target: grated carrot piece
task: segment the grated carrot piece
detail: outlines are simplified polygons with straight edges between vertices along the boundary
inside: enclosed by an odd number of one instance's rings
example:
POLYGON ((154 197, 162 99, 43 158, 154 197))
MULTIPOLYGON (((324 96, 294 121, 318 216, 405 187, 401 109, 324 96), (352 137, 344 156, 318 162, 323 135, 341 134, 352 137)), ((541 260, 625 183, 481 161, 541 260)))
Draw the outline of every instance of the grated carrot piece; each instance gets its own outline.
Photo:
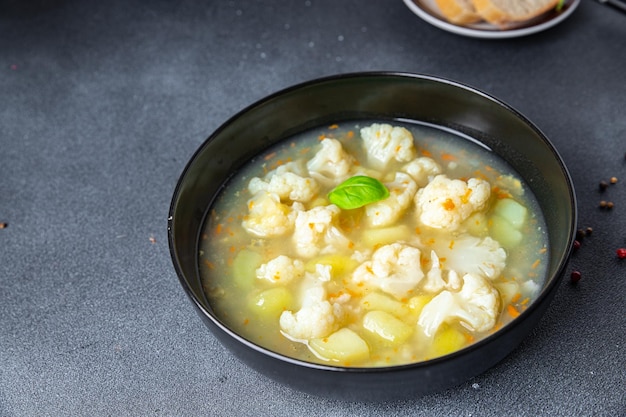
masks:
POLYGON ((520 313, 513 305, 509 304, 507 307, 507 311, 509 315, 513 318, 519 317, 520 313))
POLYGON ((464 204, 467 204, 473 191, 471 188, 468 188, 465 193, 461 198, 461 202, 464 204))
POLYGON ((455 205, 453 201, 449 198, 442 203, 443 208, 447 211, 451 211, 455 209, 456 206, 455 205))
POLYGON ((496 194, 496 198, 501 200, 503 199, 510 198, 511 196, 511 194, 507 192, 503 191, 501 191, 496 194))

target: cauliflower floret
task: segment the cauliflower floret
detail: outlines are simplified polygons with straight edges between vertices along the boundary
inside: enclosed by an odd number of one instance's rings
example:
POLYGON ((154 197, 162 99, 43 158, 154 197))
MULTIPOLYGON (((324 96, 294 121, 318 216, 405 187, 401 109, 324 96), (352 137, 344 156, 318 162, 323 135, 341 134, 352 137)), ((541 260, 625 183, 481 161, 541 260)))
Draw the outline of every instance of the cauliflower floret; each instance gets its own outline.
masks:
POLYGON ((284 255, 281 255, 262 265, 256 270, 256 277, 259 279, 264 279, 272 283, 288 284, 288 283, 303 276, 305 270, 303 262, 299 260, 290 258, 284 255))
POLYGON ((521 291, 526 295, 531 297, 535 297, 537 293, 541 290, 541 286, 538 283, 531 279, 529 279, 522 283, 520 287, 521 291))
POLYGON ((248 188, 252 195, 260 191, 265 191, 276 194, 284 201, 288 200, 302 202, 308 202, 319 192, 319 186, 316 180, 308 176, 308 173, 302 162, 289 162, 269 172, 264 179, 257 177, 252 178, 249 183, 248 188))
POLYGON ((418 324, 429 338, 434 336, 442 323, 458 319, 462 325, 472 331, 483 332, 492 328, 495 324, 499 313, 500 297, 498 291, 483 277, 465 273, 463 277, 463 286, 459 292, 443 291, 433 298, 421 311, 418 324))
POLYGON ((388 124, 371 124, 373 125, 361 129, 361 136, 363 140, 368 157, 368 161, 378 169, 384 169, 390 161, 394 160, 400 162, 408 162, 415 158, 416 154, 416 150, 414 144, 414 139, 410 131, 402 127, 394 127, 388 124))
POLYGON ((321 142, 322 147, 306 165, 311 176, 321 183, 328 186, 338 184, 347 178, 354 163, 354 158, 344 150, 341 144, 337 139, 325 138, 321 142))
POLYGON ((315 264, 315 272, 311 273, 307 272, 307 276, 312 276, 317 279, 323 282, 327 282, 331 280, 332 276, 332 266, 323 264, 315 264))
POLYGON ((299 256, 310 258, 321 253, 331 253, 348 249, 350 242, 334 224, 335 220, 340 212, 340 208, 332 204, 327 206, 319 206, 307 211, 298 211, 295 221, 295 228, 293 236, 293 240, 296 252, 299 256))
POLYGON ((504 249, 500 247, 499 243, 490 237, 481 238, 468 235, 462 235, 451 240, 441 239, 436 241, 434 248, 438 256, 446 259, 445 263, 446 269, 454 270, 462 275, 468 273, 475 275, 480 275, 486 278, 493 280, 499 277, 506 264, 507 255, 504 249))
POLYGON ((490 184, 484 180, 471 177, 467 182, 456 179, 450 179, 444 175, 438 175, 425 187, 418 191, 415 198, 418 218, 422 224, 434 228, 452 231, 456 230, 462 222, 475 212, 482 210, 486 207, 490 196, 490 184))
POLYGON ((441 166, 431 158, 427 157, 419 157, 410 162, 402 167, 401 170, 406 173, 409 174, 420 188, 425 186, 437 175, 441 173, 441 166))
POLYGON ((242 225, 247 232, 257 237, 261 237, 265 238, 282 236, 288 234, 293 230, 296 214, 304 208, 297 202, 291 207, 281 203, 278 195, 262 191, 253 196, 248 202, 249 213, 243 220, 242 225))
POLYGON ((385 184, 388 189, 390 194, 387 199, 365 206, 366 217, 369 224, 376 227, 383 227, 393 224, 405 211, 410 204, 417 190, 417 185, 409 175, 401 172, 397 172, 394 181, 385 184))
POLYGON ((352 278, 355 283, 366 283, 378 288, 394 296, 399 299, 410 296, 413 289, 417 286, 424 276, 424 274, 421 269, 420 258, 420 250, 414 247, 400 243, 393 243, 381 247, 374 252, 371 259, 361 264, 353 273, 352 278))
POLYGON ((304 291, 301 309, 294 313, 291 311, 284 311, 281 315, 279 321, 281 329, 288 338, 301 341, 316 338, 320 338, 328 336, 338 328, 342 311, 341 305, 336 303, 332 305, 326 298, 326 292, 324 288, 320 286, 314 286, 304 291))
POLYGON ((440 261, 435 251, 431 251, 431 267, 427 275, 422 287, 425 290, 433 293, 437 293, 445 288, 452 291, 457 291, 461 288, 462 284, 461 280, 458 274, 455 270, 448 270, 447 279, 447 283, 443 278, 443 273, 440 261))

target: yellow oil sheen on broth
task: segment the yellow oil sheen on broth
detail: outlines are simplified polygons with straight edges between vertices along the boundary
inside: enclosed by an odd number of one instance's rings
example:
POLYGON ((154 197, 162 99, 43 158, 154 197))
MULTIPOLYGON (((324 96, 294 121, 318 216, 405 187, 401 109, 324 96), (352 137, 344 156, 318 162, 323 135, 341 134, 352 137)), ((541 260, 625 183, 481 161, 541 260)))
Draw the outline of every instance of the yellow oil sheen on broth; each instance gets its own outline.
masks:
MULTIPOLYGON (((205 292, 217 316, 238 334, 271 350, 303 360, 342 366, 364 367, 398 365, 427 360, 459 350, 495 332, 523 312, 541 290, 547 265, 547 236, 543 218, 532 192, 512 168, 489 150, 467 138, 434 126, 394 121, 367 121, 327 126, 295 136, 254 159, 227 184, 210 209, 200 243, 199 265, 205 292), (380 181, 390 193, 388 197, 351 210, 329 202, 328 193, 356 175, 380 181)), ((348 198, 363 191, 348 187, 348 198)))

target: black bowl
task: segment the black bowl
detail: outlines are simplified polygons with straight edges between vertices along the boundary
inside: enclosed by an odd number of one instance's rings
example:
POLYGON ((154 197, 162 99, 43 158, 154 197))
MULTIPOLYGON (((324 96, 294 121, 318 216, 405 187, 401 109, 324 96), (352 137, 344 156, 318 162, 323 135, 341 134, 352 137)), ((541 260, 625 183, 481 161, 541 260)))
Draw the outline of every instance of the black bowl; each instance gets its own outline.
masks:
POLYGON ((449 388, 483 372, 507 356, 528 334, 545 312, 557 289, 573 245, 577 216, 573 185, 563 161, 544 134, 521 114, 502 102, 480 91, 458 83, 434 77, 401 73, 359 73, 335 76, 304 83, 271 95, 238 113, 212 134, 193 156, 181 175, 172 199, 168 222, 169 245, 174 266, 183 287, 205 323, 217 338, 240 359, 256 370, 288 386, 316 395, 353 401, 374 401, 404 398, 449 388), (538 199, 547 224, 549 241, 549 263, 545 285, 536 300, 515 320, 490 336, 466 348, 443 357, 408 365, 374 368, 350 368, 309 363, 274 353, 243 338, 227 327, 215 314, 204 296, 198 270, 198 252, 199 234, 209 207, 226 180, 252 158, 270 146, 294 134, 316 127, 357 119, 387 119, 391 118, 427 122, 464 133, 482 142, 510 164, 523 177, 538 199))

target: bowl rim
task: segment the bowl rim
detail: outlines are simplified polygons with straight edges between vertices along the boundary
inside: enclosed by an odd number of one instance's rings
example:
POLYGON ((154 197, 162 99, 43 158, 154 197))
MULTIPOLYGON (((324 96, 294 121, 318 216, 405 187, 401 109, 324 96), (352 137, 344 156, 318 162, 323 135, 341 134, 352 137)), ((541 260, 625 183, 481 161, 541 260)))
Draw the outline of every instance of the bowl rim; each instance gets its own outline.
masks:
MULTIPOLYGON (((473 86, 444 77, 426 74, 398 71, 364 71, 360 72, 348 72, 320 77, 297 83, 278 90, 257 100, 238 111, 221 124, 195 150, 183 169, 178 179, 171 199, 167 222, 168 242, 171 257, 174 268, 182 287, 203 318, 208 319, 231 338, 257 352, 281 361, 306 368, 335 372, 362 373, 383 373, 420 368, 427 368, 439 363, 470 354, 495 340, 503 337, 522 323, 524 317, 528 316, 543 305, 545 299, 552 296, 557 285, 561 282, 564 271, 573 250, 578 216, 576 195, 571 175, 558 151, 549 139, 533 122, 512 106, 500 99, 473 86), (569 195, 569 206, 572 219, 565 249, 560 255, 554 273, 546 277, 546 282, 535 300, 513 320, 491 334, 470 345, 445 355, 416 362, 398 365, 362 367, 351 367, 310 362, 285 355, 259 345, 245 338, 230 328, 210 311, 206 307, 188 284, 177 257, 174 233, 174 217, 183 182, 197 158, 208 144, 219 136, 221 132, 245 114, 268 102, 295 91, 321 84, 359 78, 379 78, 381 77, 423 80, 459 88, 493 102, 512 114, 530 128, 551 152, 553 157, 564 177, 569 195)), ((199 242, 198 235, 195 244, 197 249, 199 242)))

